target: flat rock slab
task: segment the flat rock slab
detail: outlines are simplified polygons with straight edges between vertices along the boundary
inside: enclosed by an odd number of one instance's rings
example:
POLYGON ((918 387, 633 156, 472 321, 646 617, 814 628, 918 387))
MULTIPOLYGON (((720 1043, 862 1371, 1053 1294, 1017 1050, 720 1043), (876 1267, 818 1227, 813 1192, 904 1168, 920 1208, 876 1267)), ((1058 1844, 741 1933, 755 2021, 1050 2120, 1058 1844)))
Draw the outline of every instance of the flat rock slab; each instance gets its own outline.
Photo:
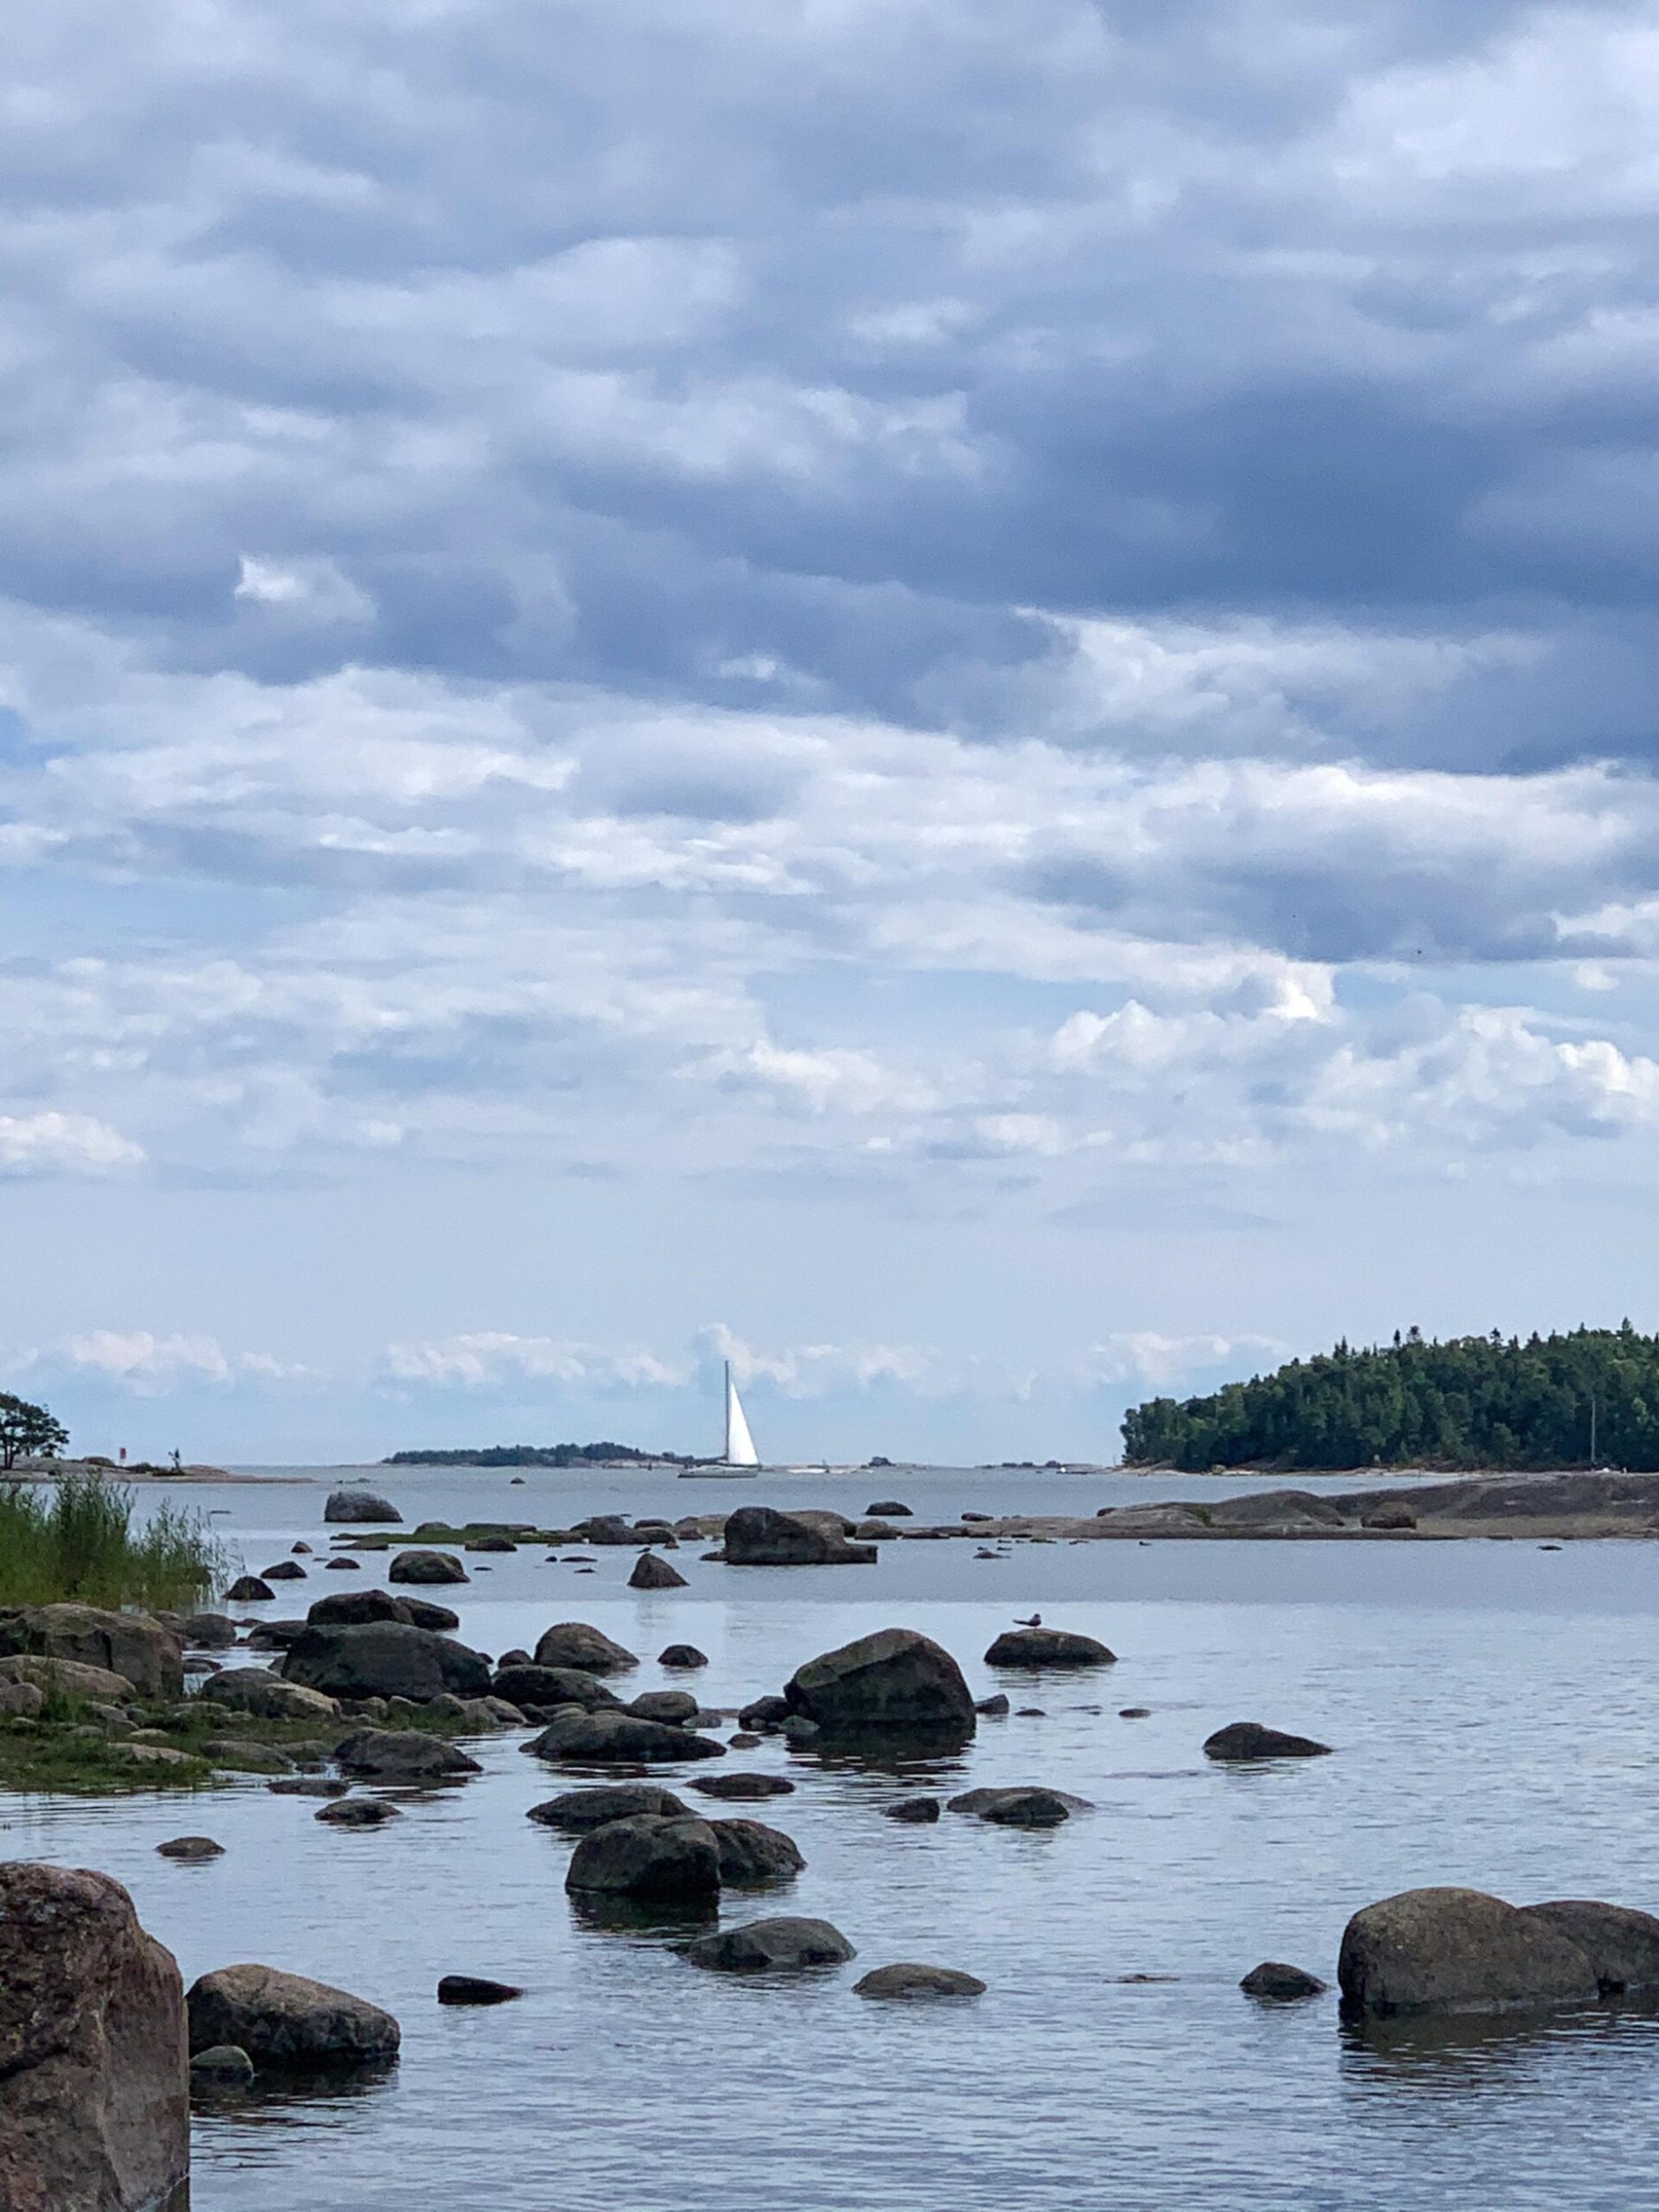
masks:
POLYGON ((707 1970, 742 1975, 796 1971, 846 1962, 857 1955, 854 1947, 834 1925, 820 1919, 784 1916, 762 1920, 703 1938, 687 1947, 684 1955, 690 1962, 707 1970))
POLYGON ((867 1972, 854 1986, 854 1993, 864 1998, 905 2000, 956 1999, 975 1997, 985 1993, 987 1984, 965 1971, 917 1962, 898 1962, 867 1972))

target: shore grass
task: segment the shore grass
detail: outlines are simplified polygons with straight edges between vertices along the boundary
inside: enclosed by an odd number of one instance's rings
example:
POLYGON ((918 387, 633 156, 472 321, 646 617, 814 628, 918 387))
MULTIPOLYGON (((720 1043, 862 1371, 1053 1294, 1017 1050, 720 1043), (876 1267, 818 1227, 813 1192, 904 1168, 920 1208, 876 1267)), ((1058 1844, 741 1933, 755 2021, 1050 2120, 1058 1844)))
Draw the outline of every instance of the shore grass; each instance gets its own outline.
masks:
POLYGON ((187 1609, 203 1604, 227 1580, 228 1563, 220 1545, 197 1516, 165 1501, 141 1527, 134 1527, 134 1494, 96 1472, 68 1475, 48 1491, 20 1484, 0 1487, 0 1608, 73 1601, 102 1607, 187 1609))

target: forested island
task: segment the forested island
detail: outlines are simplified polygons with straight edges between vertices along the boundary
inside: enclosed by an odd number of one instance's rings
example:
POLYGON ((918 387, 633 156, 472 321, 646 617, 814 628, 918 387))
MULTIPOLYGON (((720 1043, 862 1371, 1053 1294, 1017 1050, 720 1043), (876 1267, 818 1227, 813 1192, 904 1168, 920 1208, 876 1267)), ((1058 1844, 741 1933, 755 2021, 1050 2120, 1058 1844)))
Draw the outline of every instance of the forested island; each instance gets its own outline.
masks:
POLYGON ((1129 1409, 1123 1423, 1125 1463, 1196 1471, 1254 1467, 1278 1470, 1402 1465, 1452 1470, 1479 1468, 1549 1470, 1609 1464, 1636 1471, 1659 1471, 1659 1336, 1640 1334, 1626 1320, 1618 1330, 1583 1328, 1542 1337, 1469 1336, 1441 1341, 1425 1340, 1415 1327, 1386 1345, 1358 1348, 1340 1341, 1333 1351, 1185 1402, 1161 1397, 1129 1409))
POLYGON ((570 1468, 614 1463, 684 1465, 693 1463, 686 1455, 667 1452, 650 1452, 608 1440, 584 1444, 565 1443, 545 1447, 518 1445, 473 1448, 402 1450, 388 1455, 379 1463, 385 1465, 570 1468))

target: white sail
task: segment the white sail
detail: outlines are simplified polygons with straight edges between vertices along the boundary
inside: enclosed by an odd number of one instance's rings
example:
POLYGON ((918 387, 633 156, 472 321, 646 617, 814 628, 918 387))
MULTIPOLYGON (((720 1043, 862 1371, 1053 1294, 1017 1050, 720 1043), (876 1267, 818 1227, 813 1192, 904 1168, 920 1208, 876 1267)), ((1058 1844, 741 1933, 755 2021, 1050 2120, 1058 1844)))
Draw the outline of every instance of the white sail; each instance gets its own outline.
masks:
POLYGON ((758 1467, 760 1461, 738 1394, 728 1360, 726 1365, 726 1439, 724 1458, 726 1464, 747 1467, 758 1467))

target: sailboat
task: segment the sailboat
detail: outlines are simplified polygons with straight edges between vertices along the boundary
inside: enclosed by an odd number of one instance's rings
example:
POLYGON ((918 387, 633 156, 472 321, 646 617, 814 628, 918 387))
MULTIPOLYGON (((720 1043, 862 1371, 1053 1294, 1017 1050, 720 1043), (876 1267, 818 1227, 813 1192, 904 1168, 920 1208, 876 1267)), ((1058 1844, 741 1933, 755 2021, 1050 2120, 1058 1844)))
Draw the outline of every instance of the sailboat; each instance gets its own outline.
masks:
POLYGON ((730 1360, 725 1362, 725 1448, 720 1461, 695 1463, 681 1470, 681 1478, 700 1477, 738 1479, 755 1476, 761 1463, 733 1376, 730 1360))

